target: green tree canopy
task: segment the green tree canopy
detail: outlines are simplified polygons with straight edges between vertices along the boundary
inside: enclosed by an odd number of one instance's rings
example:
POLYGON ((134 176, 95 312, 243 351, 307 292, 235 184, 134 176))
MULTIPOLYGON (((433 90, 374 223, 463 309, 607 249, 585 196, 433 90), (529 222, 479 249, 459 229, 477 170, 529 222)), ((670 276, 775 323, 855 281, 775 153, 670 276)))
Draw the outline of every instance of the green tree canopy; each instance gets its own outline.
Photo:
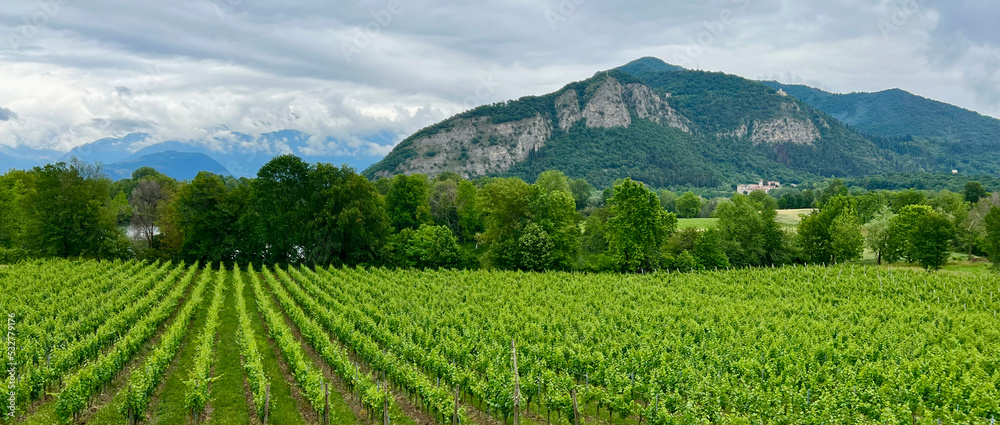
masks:
POLYGON ((914 189, 910 189, 904 191, 896 192, 891 195, 891 206, 894 212, 898 214, 906 207, 912 205, 919 205, 923 204, 928 200, 924 193, 914 189))
POLYGON ((987 234, 985 248, 991 260, 996 268, 1000 268, 1000 207, 993 207, 986 216, 984 222, 984 226, 987 234))
POLYGON ((859 217, 862 223, 867 223, 873 220, 879 215, 883 213, 883 209, 889 207, 889 197, 887 192, 879 191, 870 191, 856 197, 856 209, 859 217))
POLYGON ((405 229, 396 236, 393 249, 396 264, 403 267, 416 268, 454 268, 459 267, 461 260, 461 252, 457 240, 451 230, 444 226, 421 225, 418 230, 405 229))
POLYGON ((396 230, 409 229, 416 229, 422 224, 433 224, 429 201, 430 185, 425 175, 415 174, 417 175, 397 175, 391 181, 391 186, 386 197, 386 208, 391 224, 396 230))
POLYGON ((231 194, 221 176, 206 172, 200 172, 191 183, 181 187, 175 197, 177 225, 166 228, 179 230, 181 242, 179 256, 190 261, 215 262, 234 260, 240 243, 240 230, 236 223, 245 208, 245 192, 231 194))
POLYGON ((988 196, 988 194, 984 186, 978 181, 972 181, 967 183, 966 183, 963 194, 965 201, 973 204, 978 202, 982 199, 988 196))
POLYGON ((657 268, 662 248, 667 238, 676 228, 676 216, 665 211, 660 204, 657 194, 641 184, 630 179, 626 179, 615 187, 611 207, 611 216, 608 222, 607 233, 610 255, 614 264, 619 270, 632 272, 657 268))
POLYGON ((688 191, 675 200, 676 208, 679 215, 685 218, 693 218, 698 217, 701 211, 702 199, 697 195, 692 192, 688 191))
POLYGON ((530 185, 517 178, 494 179, 480 190, 480 200, 485 228, 479 239, 490 246, 487 256, 488 263, 495 267, 507 269, 538 270, 568 269, 574 261, 579 248, 579 230, 576 224, 575 202, 570 193, 559 190, 550 192, 537 185, 530 185))
POLYGON ((463 241, 471 241, 475 240, 477 234, 483 231, 484 227, 482 216, 482 211, 479 204, 478 188, 471 182, 463 180, 458 183, 456 200, 459 225, 458 237, 463 241))
POLYGON ((798 232, 798 242, 807 258, 812 262, 826 264, 839 262, 852 261, 860 258, 864 245, 860 222, 855 209, 855 199, 847 196, 836 196, 827 200, 819 211, 815 211, 800 222, 798 232))
POLYGON ((561 191, 571 195, 572 197, 573 193, 570 184, 570 180, 563 172, 556 170, 551 170, 541 173, 536 180, 535 185, 545 192, 561 191))
POLYGON ((385 209, 384 201, 372 183, 348 167, 337 167, 325 164, 318 164, 314 172, 315 192, 313 198, 313 213, 308 223, 309 239, 305 246, 306 261, 310 263, 353 266, 373 263, 381 259, 383 248, 392 230, 385 209))
POLYGON ((572 192, 578 210, 583 209, 587 206, 596 190, 587 180, 580 178, 582 179, 575 179, 570 182, 570 189, 572 192))
POLYGON ((768 208, 745 195, 736 195, 728 202, 721 203, 714 213, 719 219, 718 226, 725 248, 726 254, 732 264, 737 267, 760 266, 770 266, 774 264, 783 264, 785 255, 784 235, 776 221, 776 210, 768 208))
POLYGON ((885 261, 891 262, 898 259, 899 251, 898 243, 894 243, 892 228, 893 222, 896 215, 886 206, 870 221, 864 225, 866 246, 876 254, 877 264, 881 265, 885 261))
POLYGON ((903 255, 909 260, 920 264, 930 270, 939 268, 946 263, 950 250, 950 242, 954 235, 953 223, 945 216, 927 205, 911 205, 902 209, 894 221, 892 230, 901 241, 903 255))
POLYGON ((730 267, 730 263, 724 249, 724 243, 721 232, 718 229, 712 228, 702 232, 694 242, 692 251, 691 252, 703 269, 708 270, 718 270, 730 267))
POLYGON ((911 230, 909 247, 911 251, 911 258, 928 270, 937 270, 947 263, 950 253, 950 242, 954 234, 953 223, 945 216, 937 211, 932 213, 920 215, 911 230))
POLYGON ((128 255, 128 244, 124 234, 117 229, 118 209, 113 205, 110 190, 111 182, 100 172, 99 168, 74 161, 70 164, 60 163, 37 167, 32 170, 34 186, 27 193, 28 216, 26 238, 28 250, 42 256, 113 258, 128 255))
POLYGON ((262 167, 250 187, 249 214, 243 219, 250 231, 249 237, 251 249, 261 253, 263 262, 280 263, 298 262, 302 260, 301 250, 308 242, 310 236, 303 224, 309 222, 312 214, 311 201, 315 189, 312 179, 312 167, 297 157, 290 155, 283 155, 274 158, 262 167))

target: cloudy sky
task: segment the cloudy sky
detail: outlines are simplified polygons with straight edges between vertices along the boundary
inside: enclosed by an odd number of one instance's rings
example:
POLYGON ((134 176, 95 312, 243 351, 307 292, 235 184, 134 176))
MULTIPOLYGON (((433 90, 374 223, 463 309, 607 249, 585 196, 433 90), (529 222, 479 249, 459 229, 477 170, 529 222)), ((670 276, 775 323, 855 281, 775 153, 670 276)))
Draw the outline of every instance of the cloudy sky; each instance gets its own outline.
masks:
POLYGON ((834 0, 819 2, 784 0, 476 0, 366 0, 349 2, 310 0, 4 0, 0 13, 0 143, 63 150, 101 138, 145 131, 156 140, 196 140, 236 131, 254 135, 291 128, 372 153, 384 153, 390 148, 369 142, 377 134, 393 134, 395 142, 425 126, 476 105, 547 92, 643 56, 656 56, 676 65, 794 83, 807 83, 834 92, 876 91, 896 87, 1000 118, 1000 24, 1000 2, 993 0, 834 0))

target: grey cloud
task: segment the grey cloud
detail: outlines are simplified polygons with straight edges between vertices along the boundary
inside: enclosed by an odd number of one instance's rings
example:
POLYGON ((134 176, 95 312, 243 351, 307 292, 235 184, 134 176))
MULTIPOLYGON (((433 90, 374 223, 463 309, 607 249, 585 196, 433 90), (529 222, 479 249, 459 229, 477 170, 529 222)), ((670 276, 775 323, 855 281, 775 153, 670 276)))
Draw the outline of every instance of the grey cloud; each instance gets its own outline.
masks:
POLYGON ((320 0, 180 0, 165 2, 94 0, 69 2, 17 50, 5 45, 5 34, 22 29, 23 20, 40 10, 35 0, 11 0, 0 11, 0 103, 15 106, 23 119, 31 115, 33 136, 39 140, 71 128, 80 140, 105 132, 166 130, 164 137, 198 137, 221 128, 260 133, 288 128, 316 133, 320 139, 357 140, 376 134, 394 134, 397 139, 462 109, 470 101, 484 103, 555 90, 564 84, 648 54, 670 61, 704 33, 711 32, 710 48, 723 54, 694 60, 745 76, 778 75, 809 83, 837 82, 835 89, 850 91, 872 85, 922 87, 937 78, 953 78, 956 66, 964 77, 943 82, 966 87, 953 98, 967 106, 987 105, 987 112, 1000 113, 995 62, 988 62, 1000 34, 991 20, 1000 14, 1000 5, 974 0, 833 0, 826 2, 795 2, 784 0, 641 1, 573 0, 398 0, 401 8, 392 12, 389 0, 332 3, 320 0), (825 67, 804 51, 841 48, 857 40, 884 41, 878 22, 890 18, 897 4, 907 1, 922 2, 919 18, 931 12, 938 20, 929 29, 915 16, 884 45, 859 43, 853 54, 878 59, 886 48, 912 50, 914 63, 929 58, 938 71, 931 76, 883 75, 873 83, 872 59, 842 58, 839 68, 825 67), (62 99, 58 118, 42 110, 25 110, 16 102, 30 97, 4 98, 4 84, 19 84, 3 73, 6 65, 34 66, 40 73, 90 75, 71 103, 62 99), (765 60, 735 59, 749 49, 786 61, 768 68, 765 60), (348 61, 344 46, 355 52, 348 61), (487 79, 489 90, 480 90, 487 79))
POLYGON ((17 114, 12 111, 11 110, 6 108, 0 107, 0 121, 8 121, 17 118, 17 114))

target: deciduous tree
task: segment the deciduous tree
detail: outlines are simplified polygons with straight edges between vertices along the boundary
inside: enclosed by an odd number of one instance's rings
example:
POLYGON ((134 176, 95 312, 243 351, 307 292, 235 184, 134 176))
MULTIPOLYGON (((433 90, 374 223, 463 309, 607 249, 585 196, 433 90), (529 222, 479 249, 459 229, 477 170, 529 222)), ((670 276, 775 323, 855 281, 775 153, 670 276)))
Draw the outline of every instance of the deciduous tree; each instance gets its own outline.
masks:
POLYGON ((396 175, 391 182, 391 186, 386 197, 386 207, 391 224, 397 230, 408 229, 416 229, 422 224, 433 224, 429 201, 429 194, 430 186, 426 176, 417 174, 418 175, 396 175))
POLYGON ((676 201, 676 206, 679 217, 690 218, 698 217, 701 211, 702 199, 697 195, 689 191, 680 196, 676 201))
POLYGON ((150 180, 142 180, 139 184, 133 191, 131 195, 130 203, 134 212, 131 221, 131 226, 137 230, 147 242, 147 248, 153 248, 153 241, 157 231, 157 224, 160 220, 163 203, 168 199, 168 195, 156 180, 148 179, 150 180))
POLYGON ((666 212, 660 204, 658 195, 640 183, 626 179, 615 187, 611 205, 611 217, 608 221, 607 236, 611 259, 619 270, 632 272, 656 268, 664 244, 669 236, 676 228, 676 217, 671 213, 666 212))
POLYGON ((770 266, 774 264, 781 264, 785 255, 784 234, 775 220, 776 210, 767 208, 763 205, 754 201, 745 195, 735 195, 731 201, 720 204, 714 214, 719 218, 718 227, 723 240, 727 256, 732 264, 737 267, 758 266, 770 266))

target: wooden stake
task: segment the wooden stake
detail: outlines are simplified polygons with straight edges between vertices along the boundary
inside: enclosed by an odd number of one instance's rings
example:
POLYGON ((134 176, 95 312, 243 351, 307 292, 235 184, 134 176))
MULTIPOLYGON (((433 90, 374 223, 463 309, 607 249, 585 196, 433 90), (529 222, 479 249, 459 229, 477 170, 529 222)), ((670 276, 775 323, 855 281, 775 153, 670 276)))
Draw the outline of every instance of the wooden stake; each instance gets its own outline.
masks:
POLYGON ((270 385, 268 384, 265 389, 264 412, 264 417, 263 421, 266 425, 269 421, 269 416, 270 394, 270 385))
POLYGON ((459 414, 460 392, 460 386, 456 385, 455 392, 455 396, 454 411, 452 421, 452 425, 458 425, 459 423, 458 412, 459 414))
POLYGON ((513 338, 512 340, 513 373, 515 382, 514 393, 514 410, 513 425, 520 425, 519 419, 520 413, 520 393, 519 376, 517 364, 516 346, 513 338))
POLYGON ((573 416, 574 414, 573 423, 575 425, 579 425, 579 413, 578 409, 576 389, 574 388, 571 393, 571 395, 573 406, 573 416))
POLYGON ((330 414, 329 397, 329 393, 328 384, 324 381, 324 388, 325 400, 323 417, 324 425, 330 425, 330 414))
POLYGON ((383 409, 384 415, 384 425, 390 425, 389 406, 388 393, 384 399, 384 405, 383 409))

